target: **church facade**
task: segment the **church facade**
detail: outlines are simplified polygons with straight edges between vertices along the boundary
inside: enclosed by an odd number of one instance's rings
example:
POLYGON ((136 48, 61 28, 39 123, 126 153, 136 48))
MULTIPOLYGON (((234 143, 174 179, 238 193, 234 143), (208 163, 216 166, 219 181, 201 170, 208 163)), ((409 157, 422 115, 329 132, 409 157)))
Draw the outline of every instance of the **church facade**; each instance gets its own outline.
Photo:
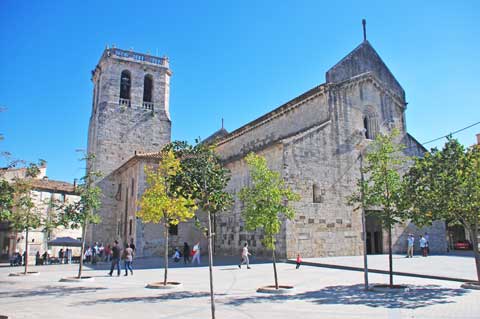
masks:
MULTIPOLYGON (((398 129, 408 155, 421 156, 425 150, 407 131, 405 115, 406 103, 404 90, 368 41, 364 41, 348 55, 326 72, 326 83, 317 86, 255 120, 229 133, 223 128, 206 140, 216 144, 216 150, 231 174, 228 190, 235 195, 249 182, 249 174, 244 158, 251 151, 265 156, 270 167, 280 173, 288 186, 301 195, 301 200, 293 204, 296 211, 295 219, 284 223, 277 240, 278 255, 284 258, 292 258, 298 253, 305 257, 357 255, 362 253, 362 223, 360 211, 347 204, 347 198, 355 189, 360 172, 359 155, 376 134, 398 129)), ((159 163, 158 150, 170 141, 169 92, 170 72, 167 59, 112 48, 106 49, 93 75, 94 99, 89 131, 88 150, 97 156, 89 169, 99 170, 105 175, 99 184, 103 191, 103 205, 99 212, 103 219, 102 223, 91 228, 90 240, 107 243, 115 239, 126 241, 134 238, 140 255, 157 255, 161 253, 163 240, 162 226, 143 223, 136 216, 137 204, 145 188, 144 166, 159 163)), ((241 215, 242 204, 236 195, 234 205, 215 219, 215 253, 220 254, 237 254, 246 241, 258 255, 270 255, 261 245, 262 232, 246 232, 241 215)), ((393 252, 406 251, 406 237, 410 231, 417 234, 427 231, 430 236, 430 249, 434 252, 446 251, 446 231, 444 222, 436 222, 431 228, 420 230, 410 223, 398 224, 393 231, 393 252)), ((369 253, 387 253, 386 236, 378 220, 367 217, 367 244, 369 253)), ((182 223, 170 231, 173 248, 186 242, 206 242, 201 233, 190 223, 182 223)))

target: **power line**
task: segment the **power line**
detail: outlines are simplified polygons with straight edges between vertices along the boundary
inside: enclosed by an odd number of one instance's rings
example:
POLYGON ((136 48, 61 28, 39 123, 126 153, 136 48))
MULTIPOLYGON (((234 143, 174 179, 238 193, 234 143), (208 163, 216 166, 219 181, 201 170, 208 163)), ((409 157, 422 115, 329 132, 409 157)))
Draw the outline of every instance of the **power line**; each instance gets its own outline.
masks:
POLYGON ((458 130, 450 133, 446 135, 429 141, 422 143, 421 144, 421 145, 425 145, 436 141, 439 140, 440 140, 449 136, 453 136, 453 135, 470 128, 479 124, 480 124, 480 120, 479 122, 477 122, 468 126, 458 130))

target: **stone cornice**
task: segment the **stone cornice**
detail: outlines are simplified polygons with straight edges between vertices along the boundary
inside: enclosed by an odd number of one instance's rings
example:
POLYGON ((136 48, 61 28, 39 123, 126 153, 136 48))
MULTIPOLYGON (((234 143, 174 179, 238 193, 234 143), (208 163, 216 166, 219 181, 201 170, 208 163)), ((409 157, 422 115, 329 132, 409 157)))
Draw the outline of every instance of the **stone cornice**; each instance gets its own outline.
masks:
POLYGON ((406 104, 402 97, 401 97, 393 91, 386 87, 378 78, 373 72, 368 72, 361 74, 344 81, 336 83, 329 83, 328 86, 329 89, 347 89, 351 88, 356 87, 360 84, 365 83, 372 83, 378 90, 387 95, 394 101, 396 105, 404 111, 406 108, 406 104))

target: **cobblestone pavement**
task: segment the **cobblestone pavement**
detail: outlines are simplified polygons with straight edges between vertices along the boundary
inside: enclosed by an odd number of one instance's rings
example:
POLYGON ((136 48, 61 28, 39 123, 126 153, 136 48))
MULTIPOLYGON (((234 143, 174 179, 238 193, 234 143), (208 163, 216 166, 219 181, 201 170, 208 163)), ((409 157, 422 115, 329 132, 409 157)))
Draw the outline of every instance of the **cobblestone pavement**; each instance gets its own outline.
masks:
MULTIPOLYGON (((406 318, 451 318, 480 319, 480 291, 462 289, 459 282, 432 280, 402 276, 395 276, 395 283, 410 285, 410 291, 399 293, 364 292, 363 287, 363 274, 359 272, 304 266, 297 270, 293 264, 278 263, 279 283, 292 285, 296 288, 287 294, 275 295, 256 293, 256 288, 273 283, 272 265, 268 263, 253 264, 251 270, 237 268, 236 258, 218 258, 219 265, 214 267, 214 280, 216 296, 217 318, 370 318, 387 318, 391 319, 406 318)), ((182 282, 182 286, 171 290, 156 290, 146 289, 145 284, 163 279, 163 269, 158 267, 160 258, 135 260, 134 276, 108 277, 106 269, 108 265, 99 265, 94 269, 86 268, 85 275, 96 277, 94 282, 74 283, 58 282, 61 277, 76 275, 77 265, 59 265, 31 267, 41 273, 37 276, 19 277, 9 277, 8 274, 21 268, 0 267, 0 315, 6 315, 10 318, 113 318, 117 319, 166 318, 210 318, 208 266, 183 267, 180 263, 169 269, 169 280, 182 282)), ((370 283, 386 283, 389 277, 381 274, 370 274, 370 283)), ((442 263, 441 259, 434 262, 442 263)))

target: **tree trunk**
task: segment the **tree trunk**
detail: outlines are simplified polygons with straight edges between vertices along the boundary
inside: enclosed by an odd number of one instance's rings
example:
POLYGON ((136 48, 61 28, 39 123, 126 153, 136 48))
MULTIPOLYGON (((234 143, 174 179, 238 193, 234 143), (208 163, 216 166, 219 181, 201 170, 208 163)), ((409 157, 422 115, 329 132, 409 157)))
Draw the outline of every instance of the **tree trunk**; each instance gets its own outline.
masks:
POLYGON ((389 272, 390 286, 393 286, 393 271, 392 244, 392 227, 390 224, 388 227, 388 236, 389 254, 389 272))
POLYGON ((477 279, 480 284, 480 253, 478 247, 478 224, 473 226, 475 228, 470 230, 472 245, 473 243, 473 248, 475 260, 477 275, 477 279))
POLYGON ((276 265, 275 248, 272 251, 272 257, 274 273, 275 287, 275 289, 279 289, 278 280, 276 265))
POLYGON ((164 286, 168 285, 167 284, 168 265, 168 249, 169 231, 169 226, 168 222, 165 222, 165 243, 164 262, 164 286))
POLYGON ((76 276, 80 279, 82 274, 83 264, 83 260, 85 248, 86 235, 87 227, 87 222, 85 221, 83 222, 82 233, 82 241, 80 257, 79 265, 78 276, 76 276))
POLYGON ((209 210, 208 213, 208 244, 209 264, 210 286, 211 308, 212 319, 215 319, 215 302, 214 298, 213 281, 213 273, 212 268, 213 264, 212 243, 212 231, 211 214, 209 210))
POLYGON ((25 250, 24 267, 24 272, 26 276, 28 273, 28 257, 29 253, 28 249, 29 243, 29 231, 27 227, 26 231, 25 242, 26 240, 25 246, 25 250))

